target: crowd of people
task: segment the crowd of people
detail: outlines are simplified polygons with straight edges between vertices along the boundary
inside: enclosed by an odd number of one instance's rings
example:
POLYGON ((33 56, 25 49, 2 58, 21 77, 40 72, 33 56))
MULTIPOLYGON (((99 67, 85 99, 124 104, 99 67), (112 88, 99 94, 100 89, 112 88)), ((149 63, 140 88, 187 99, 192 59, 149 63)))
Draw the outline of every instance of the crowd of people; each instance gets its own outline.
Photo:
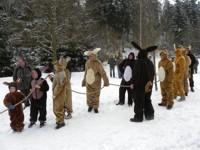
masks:
MULTIPOLYGON (((47 93, 49 89, 49 86, 46 80, 48 76, 52 80, 53 102, 53 111, 55 115, 56 129, 59 129, 65 126, 65 119, 71 119, 73 110, 72 107, 72 92, 70 80, 71 75, 67 65, 69 60, 61 56, 54 64, 54 75, 50 74, 45 78, 42 78, 42 74, 41 70, 37 68, 31 69, 26 62, 26 60, 22 56, 18 58, 16 67, 13 74, 13 82, 8 84, 9 92, 4 99, 4 104, 8 109, 11 121, 10 125, 14 132, 21 132, 24 127, 24 115, 23 110, 30 105, 30 122, 28 126, 30 128, 36 124, 37 120, 40 122, 40 127, 45 126, 47 112, 46 108, 47 102, 47 93), (22 102, 24 103, 24 109, 22 104, 22 102)), ((137 56, 132 52, 127 56, 129 57, 118 63, 119 71, 121 75, 121 83, 119 89, 119 100, 116 105, 125 105, 125 93, 128 92, 128 105, 132 106, 134 102, 134 117, 129 119, 132 122, 142 122, 144 119, 149 120, 154 120, 154 109, 151 100, 153 82, 155 75, 155 68, 152 61, 148 58, 148 53, 156 50, 158 46, 153 46, 145 48, 142 48, 134 42, 131 44, 139 51, 137 56)), ((166 107, 169 110, 173 108, 174 100, 179 97, 178 101, 184 101, 189 92, 189 87, 192 92, 194 92, 194 85, 193 74, 196 73, 195 66, 197 64, 197 60, 189 48, 179 47, 175 49, 176 56, 174 60, 171 60, 167 50, 160 50, 160 60, 158 66, 158 72, 162 97, 161 102, 157 105, 166 107)), ((89 112, 99 113, 99 105, 101 89, 101 81, 103 78, 104 86, 109 86, 109 81, 102 64, 97 57, 97 53, 100 51, 100 47, 83 53, 89 57, 85 65, 85 72, 82 83, 82 86, 86 88, 87 103, 89 112)), ((115 77, 114 68, 118 61, 111 57, 108 62, 110 66, 110 76, 115 77)))

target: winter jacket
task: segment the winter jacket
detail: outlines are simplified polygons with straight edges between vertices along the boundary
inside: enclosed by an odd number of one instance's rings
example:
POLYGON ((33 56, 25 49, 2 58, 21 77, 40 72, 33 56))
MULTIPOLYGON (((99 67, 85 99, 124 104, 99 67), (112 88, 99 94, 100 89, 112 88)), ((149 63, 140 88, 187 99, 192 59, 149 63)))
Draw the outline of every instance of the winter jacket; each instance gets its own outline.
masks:
POLYGON ((23 68, 19 66, 17 66, 14 71, 13 76, 13 81, 17 81, 19 79, 21 80, 18 85, 18 89, 21 91, 26 91, 24 90, 30 89, 31 77, 31 68, 28 66, 26 66, 23 68))

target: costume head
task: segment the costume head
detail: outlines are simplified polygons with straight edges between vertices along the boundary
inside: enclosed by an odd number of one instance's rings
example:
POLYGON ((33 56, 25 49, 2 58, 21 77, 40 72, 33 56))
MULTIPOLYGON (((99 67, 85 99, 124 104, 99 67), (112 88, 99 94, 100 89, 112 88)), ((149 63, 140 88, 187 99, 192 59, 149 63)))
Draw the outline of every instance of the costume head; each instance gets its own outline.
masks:
POLYGON ((152 46, 145 48, 144 49, 139 46, 139 45, 132 41, 131 44, 132 42, 133 47, 137 49, 139 52, 137 58, 140 59, 147 58, 148 54, 148 52, 151 52, 157 49, 157 46, 152 46))

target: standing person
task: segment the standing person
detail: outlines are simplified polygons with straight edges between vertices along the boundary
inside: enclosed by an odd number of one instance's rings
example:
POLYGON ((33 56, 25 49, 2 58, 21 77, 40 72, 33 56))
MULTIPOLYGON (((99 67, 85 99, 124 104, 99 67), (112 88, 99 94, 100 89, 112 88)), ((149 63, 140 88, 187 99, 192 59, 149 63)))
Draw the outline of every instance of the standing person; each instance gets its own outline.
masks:
POLYGON ((174 90, 175 94, 174 92, 175 97, 180 96, 180 99, 177 101, 184 101, 185 99, 184 81, 184 78, 186 70, 186 61, 183 55, 183 48, 176 48, 175 51, 176 55, 175 62, 175 66, 174 83, 174 90))
POLYGON ((30 114, 30 123, 28 127, 30 128, 37 122, 38 116, 38 112, 40 115, 39 114, 40 127, 43 127, 45 125, 46 119, 46 113, 47 115, 46 106, 47 96, 47 92, 49 89, 49 87, 46 80, 42 78, 41 79, 42 74, 40 70, 41 69, 35 68, 32 72, 32 76, 33 80, 31 82, 31 90, 33 91, 31 99, 30 114))
POLYGON ((157 46, 154 46, 143 49, 134 42, 132 42, 132 44, 139 52, 137 57, 138 59, 136 60, 133 72, 133 78, 131 88, 133 88, 134 92, 134 104, 135 102, 134 110, 135 114, 133 118, 130 119, 131 122, 142 122, 143 120, 143 115, 145 115, 146 120, 150 120, 154 119, 154 110, 151 102, 151 98, 153 82, 154 77, 155 73, 153 62, 148 59, 148 53, 157 49, 157 46))
POLYGON ((198 68, 199 62, 197 58, 196 57, 196 62, 194 66, 194 73, 198 74, 196 73, 198 73, 198 68))
POLYGON ((191 63, 189 67, 190 67, 189 79, 190 87, 191 91, 194 92, 194 82, 193 78, 194 70, 194 66, 196 62, 196 59, 191 50, 192 49, 187 48, 188 54, 189 58, 190 56, 191 63))
POLYGON ((189 88, 188 80, 189 76, 189 66, 191 65, 191 61, 189 56, 187 55, 188 53, 187 49, 184 48, 183 51, 183 55, 185 59, 186 62, 184 78, 184 84, 185 96, 188 96, 189 88))
POLYGON ((110 77, 114 77, 115 79, 115 69, 116 61, 113 56, 111 56, 108 61, 108 63, 110 67, 110 77))
POLYGON ((68 66, 71 59, 72 58, 68 57, 65 59, 61 57, 59 61, 60 64, 64 66, 64 70, 66 79, 66 88, 65 103, 65 107, 64 105, 65 110, 67 113, 67 115, 65 115, 65 119, 71 119, 72 117, 72 111, 73 113, 72 104, 72 95, 71 84, 70 80, 71 76, 70 68, 69 70, 68 66))
POLYGON ((21 132, 23 130, 24 126, 24 117, 22 105, 21 103, 16 106, 14 106, 25 98, 25 97, 23 93, 17 91, 17 84, 14 82, 12 82, 8 84, 9 86, 9 91, 11 91, 7 94, 6 95, 3 102, 4 102, 4 105, 8 108, 11 124, 10 122, 10 127, 16 132, 21 132))
POLYGON ((53 92, 53 110, 56 117, 56 125, 55 129, 60 129, 60 128, 65 126, 64 118, 65 116, 65 111, 66 101, 67 97, 66 96, 67 92, 66 92, 68 88, 67 82, 67 78, 70 78, 66 76, 69 74, 66 74, 65 69, 66 69, 66 65, 63 65, 63 58, 60 58, 59 61, 56 62, 54 66, 55 72, 55 77, 53 79, 53 84, 52 88, 53 92))
MULTIPOLYGON (((18 59, 16 68, 14 70, 13 77, 13 81, 18 83, 18 89, 26 96, 28 95, 30 91, 31 77, 31 69, 27 64, 23 56, 20 56, 18 59)), ((30 105, 29 100, 28 98, 24 103, 26 107, 30 105)))
POLYGON ((166 106, 168 110, 172 108, 174 103, 173 100, 174 97, 173 92, 173 86, 174 70, 172 61, 168 58, 168 54, 167 50, 162 50, 160 53, 161 60, 160 61, 158 67, 159 67, 158 71, 160 82, 161 91, 162 99, 161 103, 157 104, 160 106, 166 106))
POLYGON ((129 87, 122 87, 125 86, 129 86, 131 85, 132 75, 134 67, 135 61, 135 56, 133 52, 132 52, 128 55, 128 59, 123 60, 119 66, 120 70, 123 75, 122 74, 122 79, 119 90, 119 102, 115 105, 124 105, 125 101, 125 94, 127 90, 128 92, 128 105, 131 106, 132 106, 133 100, 133 90, 129 87))
POLYGON ((100 48, 97 48, 92 51, 85 51, 87 52, 83 53, 89 57, 89 59, 86 63, 85 68, 85 73, 84 78, 82 82, 82 86, 86 86, 87 98, 88 112, 91 112, 93 108, 94 110, 94 112, 96 113, 100 112, 98 111, 99 105, 99 99, 101 87, 101 81, 102 77, 104 81, 104 86, 109 86, 109 81, 105 71, 102 64, 96 55, 97 55, 98 51, 100 51, 100 48))

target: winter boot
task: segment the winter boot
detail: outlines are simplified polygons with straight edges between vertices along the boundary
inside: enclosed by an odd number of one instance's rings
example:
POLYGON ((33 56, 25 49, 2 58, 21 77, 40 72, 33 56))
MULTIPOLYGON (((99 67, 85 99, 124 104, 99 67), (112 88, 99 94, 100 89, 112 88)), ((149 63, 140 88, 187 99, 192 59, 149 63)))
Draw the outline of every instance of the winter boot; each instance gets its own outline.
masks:
POLYGON ((29 123, 28 128, 31 128, 34 124, 35 126, 35 122, 30 122, 30 125, 29 123))
POLYGON ((45 126, 45 122, 43 121, 41 121, 40 124, 40 128, 44 127, 45 126))
POLYGON ((146 120, 153 120, 154 119, 154 115, 147 115, 145 116, 146 120))
POLYGON ((93 108, 94 107, 89 107, 88 110, 88 112, 91 112, 93 108))
POLYGON ((161 102, 162 103, 158 103, 158 106, 166 106, 166 104, 165 104, 161 102))
POLYGON ((139 118, 133 117, 135 118, 131 118, 130 121, 131 122, 142 122, 144 120, 139 118))
POLYGON ((185 101, 185 96, 181 96, 179 100, 178 99, 179 102, 184 101, 185 101))
POLYGON ((67 113, 69 114, 65 115, 65 119, 71 119, 72 117, 71 113, 67 113))
POLYGON ((98 113, 99 112, 97 108, 95 108, 94 111, 96 113, 98 113))
POLYGON ((167 108, 168 110, 172 109, 173 105, 168 105, 167 108))
POLYGON ((194 92, 194 88, 192 87, 191 86, 191 91, 194 92))
POLYGON ((65 125, 64 121, 63 123, 55 123, 57 124, 55 128, 55 129, 59 129, 65 126, 65 125))
POLYGON ((115 105, 124 105, 124 103, 119 102, 115 105))

